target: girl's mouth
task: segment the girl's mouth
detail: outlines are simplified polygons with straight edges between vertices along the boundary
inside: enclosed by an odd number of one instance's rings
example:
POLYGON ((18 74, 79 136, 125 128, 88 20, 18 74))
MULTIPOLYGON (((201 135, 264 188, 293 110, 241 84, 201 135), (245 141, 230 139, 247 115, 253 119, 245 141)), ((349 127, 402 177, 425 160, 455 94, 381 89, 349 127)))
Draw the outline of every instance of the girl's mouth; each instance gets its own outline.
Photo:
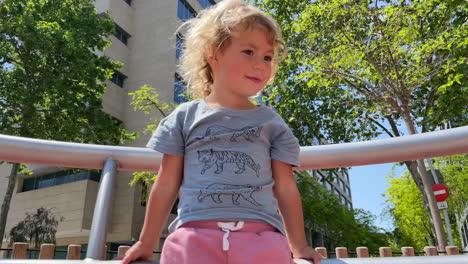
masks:
POLYGON ((256 83, 260 83, 261 81, 261 79, 259 78, 254 77, 246 76, 246 78, 256 83))

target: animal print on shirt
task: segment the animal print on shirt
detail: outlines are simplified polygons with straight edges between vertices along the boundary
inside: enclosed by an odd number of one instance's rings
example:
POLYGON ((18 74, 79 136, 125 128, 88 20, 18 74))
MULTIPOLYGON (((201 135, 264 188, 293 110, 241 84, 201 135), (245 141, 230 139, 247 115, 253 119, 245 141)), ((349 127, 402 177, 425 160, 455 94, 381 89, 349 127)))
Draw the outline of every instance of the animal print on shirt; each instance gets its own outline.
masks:
POLYGON ((246 165, 255 171, 257 178, 259 175, 260 165, 254 162, 254 160, 247 154, 242 152, 236 151, 214 151, 213 149, 197 151, 198 155, 198 160, 204 164, 201 174, 204 174, 207 169, 211 168, 215 163, 217 167, 215 174, 219 174, 223 172, 223 167, 224 163, 236 163, 238 170, 234 173, 238 174, 243 173, 246 165))
POLYGON ((250 203, 256 206, 261 206, 252 196, 254 192, 262 189, 262 187, 249 185, 235 185, 227 184, 215 183, 208 186, 204 189, 200 191, 200 193, 198 197, 198 201, 201 202, 208 196, 211 196, 213 202, 218 203, 224 203, 221 199, 221 195, 231 195, 233 205, 240 205, 238 200, 240 196, 241 197, 250 203))
POLYGON ((205 135, 205 138, 209 137, 211 139, 216 139, 219 135, 232 133, 233 134, 230 140, 232 142, 237 142, 237 137, 242 137, 248 141, 253 142, 251 138, 252 137, 259 137, 262 127, 257 127, 247 126, 239 130, 233 129, 227 127, 216 125, 215 126, 211 126, 207 128, 205 135))

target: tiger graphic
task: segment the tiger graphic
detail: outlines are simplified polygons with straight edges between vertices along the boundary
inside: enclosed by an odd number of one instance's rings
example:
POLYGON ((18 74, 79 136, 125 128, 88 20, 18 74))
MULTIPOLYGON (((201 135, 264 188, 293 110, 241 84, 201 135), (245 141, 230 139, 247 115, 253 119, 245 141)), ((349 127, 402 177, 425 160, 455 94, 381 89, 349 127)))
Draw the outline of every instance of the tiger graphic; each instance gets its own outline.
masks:
POLYGON ((240 202, 237 200, 241 197, 250 203, 256 206, 261 206, 252 196, 254 192, 262 189, 262 187, 249 185, 236 185, 215 183, 208 186, 204 189, 199 191, 201 192, 198 197, 198 201, 201 202, 208 196, 211 196, 213 202, 218 203, 224 203, 221 199, 221 195, 231 195, 233 205, 240 205, 240 202))
POLYGON ((234 173, 239 174, 245 172, 245 165, 246 165, 255 171, 257 178, 259 175, 260 165, 255 163, 253 159, 248 155, 242 152, 236 151, 214 151, 213 149, 203 150, 197 151, 198 155, 198 160, 204 164, 201 174, 203 174, 216 163, 217 168, 215 171, 216 174, 219 174, 223 172, 223 167, 224 163, 236 163, 238 170, 234 173))
POLYGON ((239 130, 228 128, 223 126, 215 125, 216 126, 211 126, 207 128, 205 135, 205 138, 209 137, 211 139, 216 139, 219 135, 232 133, 232 137, 230 139, 231 142, 237 142, 237 137, 242 137, 246 140, 250 142, 253 142, 251 138, 252 137, 259 137, 262 127, 257 127, 247 126, 239 130))

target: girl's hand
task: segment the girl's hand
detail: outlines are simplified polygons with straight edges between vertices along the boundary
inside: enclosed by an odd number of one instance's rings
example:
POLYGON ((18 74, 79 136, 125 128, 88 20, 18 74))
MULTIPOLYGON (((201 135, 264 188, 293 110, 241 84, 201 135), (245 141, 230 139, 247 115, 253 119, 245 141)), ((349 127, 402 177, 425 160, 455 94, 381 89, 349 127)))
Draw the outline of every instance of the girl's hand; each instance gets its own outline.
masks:
POLYGON ((121 264, 128 264, 134 261, 138 260, 145 261, 149 261, 152 259, 153 255, 153 249, 144 244, 140 241, 139 241, 133 245, 126 253, 121 264))
POLYGON ((308 246, 295 253, 293 253, 295 259, 303 259, 312 260, 314 264, 321 264, 321 261, 323 258, 316 250, 311 247, 308 246))

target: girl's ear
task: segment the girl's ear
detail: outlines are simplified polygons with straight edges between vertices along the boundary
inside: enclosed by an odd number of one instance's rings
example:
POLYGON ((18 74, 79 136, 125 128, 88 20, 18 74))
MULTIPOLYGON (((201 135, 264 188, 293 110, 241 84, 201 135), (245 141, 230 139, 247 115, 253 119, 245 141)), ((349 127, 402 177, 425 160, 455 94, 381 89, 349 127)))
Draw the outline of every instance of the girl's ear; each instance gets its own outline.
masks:
POLYGON ((214 53, 210 51, 206 56, 206 59, 208 63, 211 67, 213 67, 217 61, 216 58, 215 54, 214 53))
POLYGON ((216 49, 213 47, 211 47, 207 52, 205 56, 208 63, 211 67, 212 68, 216 65, 217 61, 217 59, 216 55, 217 55, 215 51, 216 49))

